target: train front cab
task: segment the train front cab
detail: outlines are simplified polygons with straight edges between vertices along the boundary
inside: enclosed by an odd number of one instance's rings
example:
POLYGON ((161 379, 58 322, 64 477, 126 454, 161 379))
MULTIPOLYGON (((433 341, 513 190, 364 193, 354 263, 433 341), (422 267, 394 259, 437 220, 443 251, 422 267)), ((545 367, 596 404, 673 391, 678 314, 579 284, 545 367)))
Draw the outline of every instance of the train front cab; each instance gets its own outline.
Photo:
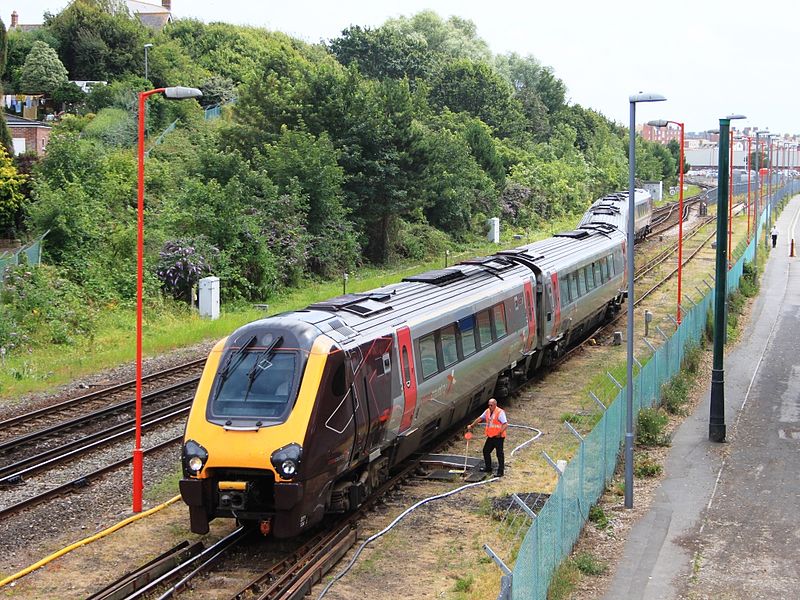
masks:
POLYGON ((334 376, 326 368, 333 341, 319 334, 315 339, 291 330, 267 331, 251 325, 236 332, 233 343, 220 342, 210 354, 187 422, 182 459, 184 476, 180 483, 181 494, 190 510, 191 530, 196 533, 207 533, 209 521, 217 517, 233 517, 245 522, 262 522, 278 536, 293 536, 313 520, 321 519, 321 511, 305 502, 313 494, 316 480, 309 476, 313 462, 307 438, 308 426, 324 378, 334 376))

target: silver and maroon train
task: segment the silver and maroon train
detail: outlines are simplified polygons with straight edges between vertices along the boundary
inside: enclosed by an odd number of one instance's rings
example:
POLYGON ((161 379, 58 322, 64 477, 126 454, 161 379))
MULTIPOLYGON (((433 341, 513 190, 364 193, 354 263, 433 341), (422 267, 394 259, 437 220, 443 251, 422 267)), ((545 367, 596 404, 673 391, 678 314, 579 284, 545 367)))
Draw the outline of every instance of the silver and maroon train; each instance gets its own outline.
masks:
POLYGON ((295 536, 329 512, 343 512, 355 507, 386 479, 392 467, 494 396, 503 399, 537 370, 621 307, 626 279, 626 237, 619 224, 626 222, 627 206, 616 194, 597 201, 576 230, 497 254, 409 277, 398 283, 363 293, 345 295, 245 325, 217 344, 208 358, 186 426, 182 459, 184 478, 179 482, 182 496, 190 510, 191 531, 205 533, 214 517, 232 517, 280 537, 295 536))

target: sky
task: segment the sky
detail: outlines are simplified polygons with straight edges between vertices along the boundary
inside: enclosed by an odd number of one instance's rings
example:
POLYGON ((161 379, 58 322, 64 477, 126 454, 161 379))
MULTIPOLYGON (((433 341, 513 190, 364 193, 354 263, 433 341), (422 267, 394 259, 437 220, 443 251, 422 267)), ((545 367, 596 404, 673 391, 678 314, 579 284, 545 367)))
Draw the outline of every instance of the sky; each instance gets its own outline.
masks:
MULTIPOLYGON (((767 129, 774 133, 800 133, 800 37, 800 3, 796 0, 675 0, 668 2, 653 0, 402 0, 290 0, 172 0, 173 17, 251 25, 281 31, 312 43, 337 37, 348 25, 377 27, 390 17, 409 16, 429 8, 445 18, 454 15, 472 20, 494 54, 513 52, 525 56, 532 55, 564 81, 570 102, 597 110, 609 118, 625 125, 629 124, 629 96, 642 91, 665 95, 667 102, 637 105, 637 124, 658 118, 685 122, 687 132, 718 128, 720 118, 730 114, 744 114, 748 119, 734 122, 734 126, 767 129)), ((39 23, 45 11, 56 13, 69 3, 65 0, 2 0, 0 16, 8 27, 11 10, 18 11, 20 23, 39 23)))

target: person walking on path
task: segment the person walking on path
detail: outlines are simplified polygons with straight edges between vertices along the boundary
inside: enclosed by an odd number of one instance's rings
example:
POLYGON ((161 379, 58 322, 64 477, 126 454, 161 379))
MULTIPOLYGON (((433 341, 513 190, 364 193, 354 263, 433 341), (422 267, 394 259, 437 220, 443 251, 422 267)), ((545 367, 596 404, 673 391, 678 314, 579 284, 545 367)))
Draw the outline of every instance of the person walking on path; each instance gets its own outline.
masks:
POLYGON ((498 465, 497 477, 502 477, 504 474, 504 441, 508 424, 507 418, 504 410, 498 407, 496 399, 492 398, 488 402, 488 408, 467 427, 468 431, 472 429, 474 425, 480 422, 485 422, 485 427, 486 439, 483 450, 485 465, 484 472, 492 473, 492 463, 491 454, 493 450, 496 450, 498 465))
POLYGON ((776 225, 772 228, 771 232, 772 244, 772 248, 775 248, 776 246, 778 234, 779 233, 776 225))

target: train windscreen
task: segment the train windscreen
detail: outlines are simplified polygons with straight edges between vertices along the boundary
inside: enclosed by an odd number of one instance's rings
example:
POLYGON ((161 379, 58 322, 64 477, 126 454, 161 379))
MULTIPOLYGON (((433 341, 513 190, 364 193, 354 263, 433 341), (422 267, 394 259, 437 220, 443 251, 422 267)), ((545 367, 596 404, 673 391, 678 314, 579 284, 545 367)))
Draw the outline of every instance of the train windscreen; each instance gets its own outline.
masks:
POLYGON ((208 415, 211 420, 250 420, 265 421, 265 424, 274 424, 284 421, 293 402, 293 395, 297 366, 297 351, 279 351, 274 344, 266 348, 243 348, 230 354, 225 360, 217 375, 217 381, 209 406, 208 415))

